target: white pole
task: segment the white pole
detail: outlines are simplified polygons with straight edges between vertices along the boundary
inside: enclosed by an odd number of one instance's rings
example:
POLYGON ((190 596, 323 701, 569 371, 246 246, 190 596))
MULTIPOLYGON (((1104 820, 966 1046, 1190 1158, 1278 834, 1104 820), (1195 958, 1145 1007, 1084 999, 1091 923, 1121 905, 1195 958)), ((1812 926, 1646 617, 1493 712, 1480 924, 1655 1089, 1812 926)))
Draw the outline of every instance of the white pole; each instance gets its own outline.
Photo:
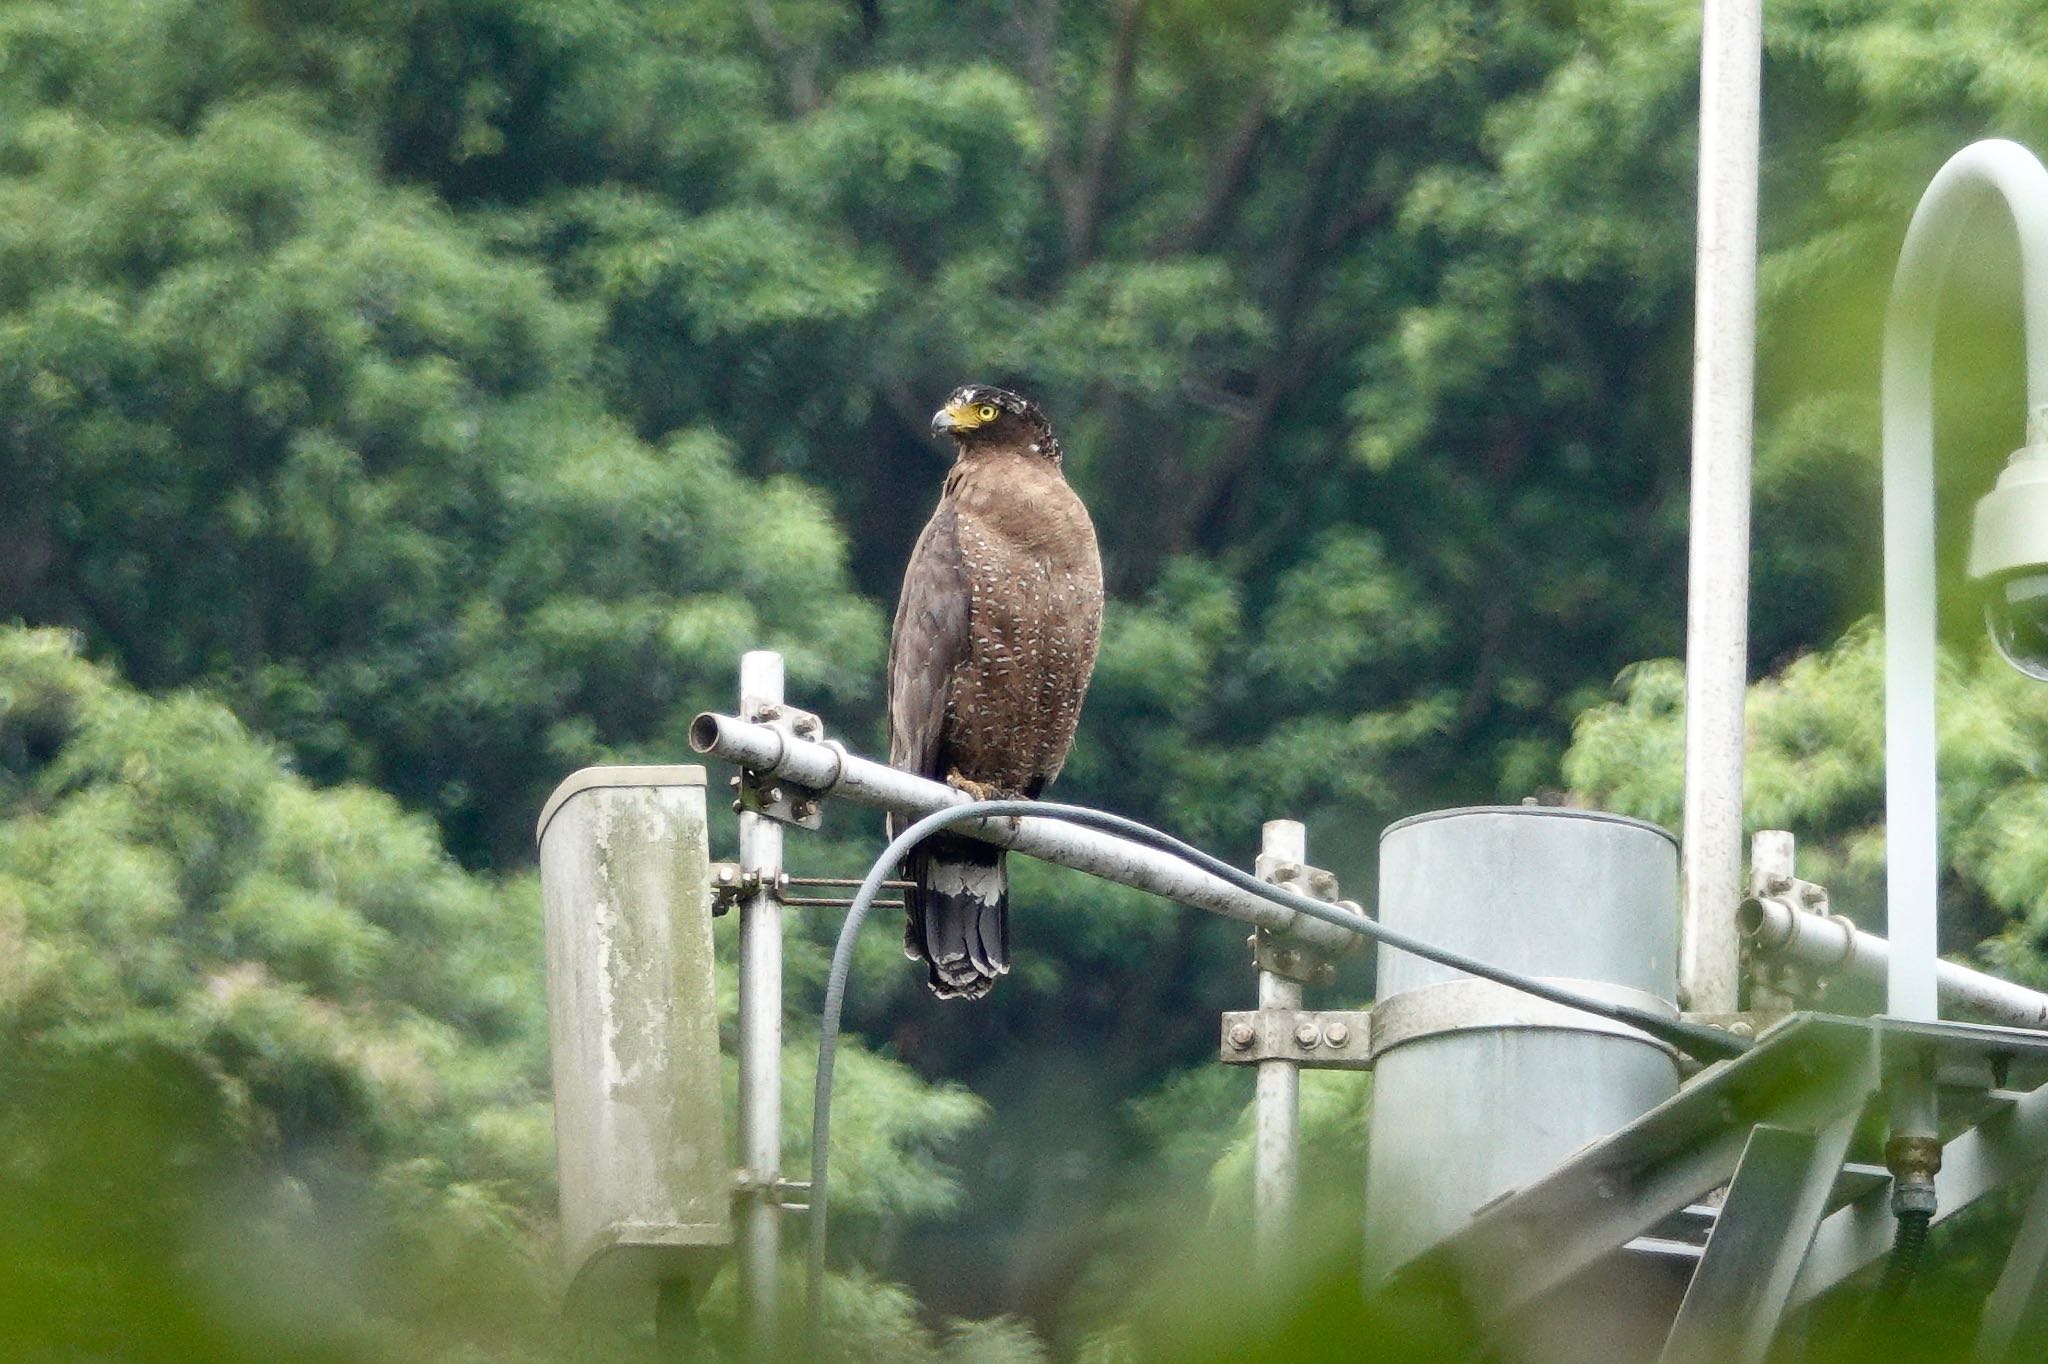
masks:
MULTIPOLYGON (((738 815, 739 860, 742 874, 757 873, 759 888, 739 904, 738 1095, 738 1155, 747 1177, 738 1230, 741 1318, 749 1358, 775 1358, 779 1333, 779 1208, 772 1188, 781 1168, 782 908, 774 887, 783 867, 783 829, 779 823, 749 811, 738 815)), ((741 714, 751 716, 784 702, 784 662, 779 652, 753 651, 743 655, 740 674, 741 714)))
POLYGON ((1936 628, 1933 353, 1936 306, 1945 271, 1977 207, 2002 200, 2014 223, 2020 243, 2027 380, 2026 442, 2048 441, 2048 173, 2027 149, 2009 141, 1991 140, 1973 144, 1952 157, 1934 177, 1915 211, 1902 247, 1886 317, 1882 380, 1885 597, 1887 935, 1890 947, 1886 1012, 1895 1017, 1932 1021, 1937 1015, 1936 933, 1938 864, 1935 716, 1936 628))
MULTIPOLYGON (((1260 1278, 1271 1286, 1289 1259, 1289 1236, 1295 1230, 1299 1182, 1299 1066, 1289 1059, 1268 1059, 1258 1062, 1253 1160, 1255 1261, 1260 1278)), ((1306 863, 1305 825, 1294 820, 1273 820, 1263 824, 1260 875, 1271 880, 1271 869, 1282 863, 1306 863)), ((1260 1010, 1299 1010, 1303 1001, 1302 984, 1262 968, 1257 975, 1260 1010)))
POLYGON ((1761 36, 1761 0, 1705 0, 1702 44, 1695 336, 1687 635, 1685 782, 1682 849, 1681 1002, 1695 1012, 1731 1012, 1737 1007, 1738 942, 1734 917, 1741 897, 1743 714, 1746 683, 1750 486, 1753 406, 1761 36))

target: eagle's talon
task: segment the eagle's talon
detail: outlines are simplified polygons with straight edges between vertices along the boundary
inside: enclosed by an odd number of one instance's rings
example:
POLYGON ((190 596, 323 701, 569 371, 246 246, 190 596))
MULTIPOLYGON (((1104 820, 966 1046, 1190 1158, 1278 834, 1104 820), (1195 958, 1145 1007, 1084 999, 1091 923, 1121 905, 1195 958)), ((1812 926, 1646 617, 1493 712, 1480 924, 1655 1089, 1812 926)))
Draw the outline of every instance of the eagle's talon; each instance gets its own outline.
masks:
POLYGON ((968 795, 975 801, 987 801, 1000 798, 994 785, 977 782, 962 775, 956 768, 947 774, 946 784, 968 795))

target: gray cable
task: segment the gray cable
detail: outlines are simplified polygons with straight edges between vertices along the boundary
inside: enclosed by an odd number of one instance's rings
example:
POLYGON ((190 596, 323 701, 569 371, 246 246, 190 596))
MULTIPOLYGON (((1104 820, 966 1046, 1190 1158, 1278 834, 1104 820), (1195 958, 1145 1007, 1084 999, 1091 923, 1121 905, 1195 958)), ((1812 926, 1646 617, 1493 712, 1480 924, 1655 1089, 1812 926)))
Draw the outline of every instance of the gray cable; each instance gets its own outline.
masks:
POLYGON ((816 1356, 823 1357, 820 1334, 828 1207, 828 1153, 831 1084, 846 987, 858 933, 886 877, 922 839, 944 828, 973 820, 1028 816, 1049 818, 1113 834, 1178 857, 1237 887, 1303 915, 1351 931, 1384 945, 1564 1006, 1629 1025, 1702 1060, 1728 1059, 1746 1052, 1751 1042, 1717 1030, 1583 995, 1429 943, 1355 913, 1266 882, 1183 841, 1134 820, 1084 807, 1027 800, 993 800, 963 803, 926 815, 892 840, 860 884, 841 929, 828 975, 821 1019, 814 1096, 807 1272, 808 1336, 816 1356))

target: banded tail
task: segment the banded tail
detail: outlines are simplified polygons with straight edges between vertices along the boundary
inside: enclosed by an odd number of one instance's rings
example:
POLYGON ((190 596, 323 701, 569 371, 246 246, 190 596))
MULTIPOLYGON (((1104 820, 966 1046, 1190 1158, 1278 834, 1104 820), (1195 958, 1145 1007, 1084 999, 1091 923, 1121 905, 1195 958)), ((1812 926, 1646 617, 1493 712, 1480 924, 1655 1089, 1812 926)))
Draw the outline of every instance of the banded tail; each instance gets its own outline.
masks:
POLYGON ((990 991, 997 976, 1010 971, 1005 850, 978 840, 940 834, 925 841, 906 859, 906 879, 913 883, 904 896, 906 910, 905 951, 907 957, 927 962, 930 988, 940 998, 980 998, 990 991))

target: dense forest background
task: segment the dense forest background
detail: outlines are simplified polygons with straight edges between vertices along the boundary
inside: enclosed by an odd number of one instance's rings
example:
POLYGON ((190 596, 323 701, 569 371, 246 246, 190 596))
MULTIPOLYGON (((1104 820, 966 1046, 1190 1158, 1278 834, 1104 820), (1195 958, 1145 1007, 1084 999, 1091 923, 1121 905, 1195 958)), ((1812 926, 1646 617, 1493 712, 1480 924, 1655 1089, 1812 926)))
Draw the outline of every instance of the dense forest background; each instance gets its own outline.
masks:
MULTIPOLYGON (((1100 530, 1113 594, 1100 668, 1060 795, 1149 819, 1243 861, 1264 818, 1306 818, 1313 856, 1369 900, 1378 827, 1421 808, 1540 795, 1677 820, 1683 599, 1698 13, 1685 0, 1118 0, 1105 4, 834 0, 12 0, 0 8, 0 1187, 0 1338, 9 1356, 246 1359, 556 1358, 604 1348, 553 1320, 549 1121, 531 827, 551 785, 588 762, 678 760, 690 715, 729 703, 742 649, 782 649, 795 699, 874 752, 888 608, 947 455, 925 432, 935 402, 963 379, 1009 382, 1051 412, 1100 530)), ((1207 1063, 1217 1012, 1253 998, 1241 933, 1072 876, 1019 867, 1016 973, 981 1006, 934 1004, 878 929, 852 995, 861 1044, 843 1065, 844 1337, 873 1358, 1127 1357, 1169 1338, 1229 1354, 1231 1316, 1190 1296, 1243 1216, 1242 1076, 1207 1063)), ((1881 924, 1875 480, 1877 323, 1897 246, 1919 188, 1953 149, 1993 133, 2048 150, 2048 17, 2030 0, 1784 0, 1767 17, 1751 822, 1792 828, 1838 905, 1881 924)), ((1958 590, 1945 680, 1950 949, 2048 981, 2048 701, 1986 664, 1958 590)), ((2021 433, 2014 304, 1966 286, 1943 335, 1944 561, 1960 559, 1962 517, 2021 433)), ((1312 1076, 1315 1196, 1340 1265, 1357 1184, 1362 1082, 1312 1076)), ((876 820, 835 809, 823 839, 792 839, 798 869, 856 871, 876 849, 876 820)), ((829 932, 817 922, 792 946, 792 1097, 829 932)), ((1960 271, 1995 278, 2011 247, 1991 231, 1960 271)))

